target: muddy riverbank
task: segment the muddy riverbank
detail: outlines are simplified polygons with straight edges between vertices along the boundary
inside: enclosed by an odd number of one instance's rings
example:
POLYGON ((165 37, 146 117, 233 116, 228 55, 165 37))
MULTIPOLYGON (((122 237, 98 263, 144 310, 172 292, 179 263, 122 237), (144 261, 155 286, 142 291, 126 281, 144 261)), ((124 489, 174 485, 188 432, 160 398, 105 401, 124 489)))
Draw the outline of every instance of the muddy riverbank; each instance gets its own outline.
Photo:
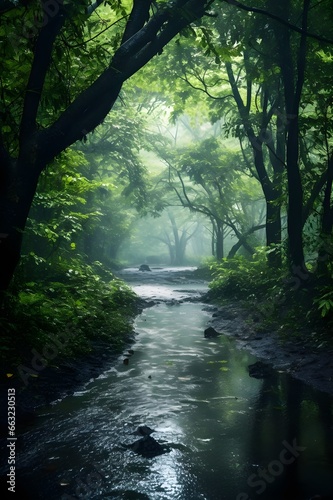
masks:
MULTIPOLYGON (((141 297, 138 309, 139 313, 146 308, 161 303, 175 306, 184 302, 204 301, 211 318, 207 320, 207 327, 211 325, 219 333, 235 339, 237 348, 245 349, 272 367, 275 371, 287 373, 318 390, 333 395, 333 352, 325 348, 308 347, 302 339, 295 339, 292 335, 289 340, 282 340, 278 332, 273 330, 263 330, 259 322, 253 323, 249 311, 235 304, 229 304, 218 307, 209 303, 209 299, 206 295, 208 282, 198 277, 194 269, 175 269, 155 269, 150 273, 139 272, 135 269, 125 270, 119 276, 126 280, 141 297), (172 290, 167 290, 170 283, 174 285, 172 290)), ((132 331, 127 334, 124 352, 116 352, 104 342, 94 342, 91 353, 74 360, 59 360, 55 363, 48 363, 46 367, 39 372, 38 377, 29 376, 29 358, 24 365, 27 369, 25 383, 15 372, 13 378, 8 378, 3 372, 0 387, 0 399, 3 404, 7 396, 8 387, 15 388, 18 402, 17 415, 18 426, 33 422, 35 409, 46 405, 58 399, 72 394, 115 364, 126 361, 126 354, 135 341, 136 333, 132 331)), ((6 433, 6 417, 1 418, 1 431, 6 433)))
MULTIPOLYGON (((333 395, 333 351, 324 347, 318 347, 304 341, 304 337, 298 339, 291 335, 289 339, 282 338, 276 330, 263 329, 259 322, 253 324, 250 312, 233 304, 229 304, 219 307, 211 306, 212 316, 210 324, 219 333, 235 339, 238 348, 245 349, 267 363, 279 372, 284 372, 316 389, 333 395)), ((306 335, 311 336, 310 330, 306 335)))

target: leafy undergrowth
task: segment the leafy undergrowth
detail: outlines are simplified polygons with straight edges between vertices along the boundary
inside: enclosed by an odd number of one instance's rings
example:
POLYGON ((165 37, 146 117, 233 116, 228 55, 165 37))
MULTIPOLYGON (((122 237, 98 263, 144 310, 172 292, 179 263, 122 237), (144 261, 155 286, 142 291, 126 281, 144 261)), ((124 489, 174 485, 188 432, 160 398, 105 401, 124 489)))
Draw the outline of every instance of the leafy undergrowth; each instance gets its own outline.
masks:
POLYGON ((99 263, 90 266, 74 259, 68 267, 68 260, 64 269, 59 268, 57 273, 35 281, 16 283, 6 297, 4 307, 0 314, 0 326, 2 334, 2 342, 0 350, 0 358, 5 367, 18 365, 33 352, 52 357, 57 353, 57 359, 72 358, 90 352, 93 340, 103 341, 116 350, 121 348, 132 329, 132 321, 138 310, 138 297, 126 284, 101 267, 99 263))
POLYGON ((255 331, 261 333, 274 328, 279 332, 282 339, 287 339, 291 337, 298 337, 312 345, 318 347, 333 346, 333 338, 331 333, 333 329, 333 268, 328 267, 326 276, 318 278, 313 272, 306 282, 301 282, 294 277, 290 277, 285 269, 273 269, 268 266, 264 252, 259 251, 252 260, 248 260, 243 257, 238 257, 211 264, 210 269, 213 279, 209 286, 208 298, 219 304, 237 302, 249 311, 249 320, 252 324, 255 331))
POLYGON ((242 256, 231 259, 224 259, 220 262, 213 263, 210 267, 212 273, 213 279, 210 285, 211 292, 211 296, 230 298, 238 300, 251 300, 255 299, 259 300, 266 297, 268 291, 272 292, 278 291, 279 283, 282 273, 278 270, 273 270, 268 267, 266 263, 266 259, 261 254, 257 254, 251 261, 242 256))

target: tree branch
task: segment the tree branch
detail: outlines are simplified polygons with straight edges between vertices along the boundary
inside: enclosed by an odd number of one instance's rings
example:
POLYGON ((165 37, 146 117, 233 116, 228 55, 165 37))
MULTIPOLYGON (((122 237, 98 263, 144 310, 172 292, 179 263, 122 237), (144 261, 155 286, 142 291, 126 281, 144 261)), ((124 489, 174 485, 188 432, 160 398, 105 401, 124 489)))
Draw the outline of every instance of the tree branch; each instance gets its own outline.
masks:
POLYGON ((325 170, 316 182, 311 191, 310 197, 309 198, 305 204, 303 208, 303 225, 304 225, 310 214, 313 208, 315 202, 323 188, 327 180, 328 176, 328 172, 329 171, 325 170))
MULTIPOLYGON (((200 91, 204 93, 210 98, 216 100, 223 100, 230 97, 234 96, 230 94, 225 96, 215 96, 210 93, 208 89, 208 86, 204 80, 204 78, 199 78, 199 76, 195 76, 200 83, 202 83, 202 84, 204 88, 195 86, 195 85, 191 83, 187 75, 185 70, 184 73, 184 77, 180 76, 178 77, 182 80, 195 90, 196 90, 200 91)), ((216 85, 211 85, 214 86, 216 85)))
POLYGON ((171 6, 165 7, 155 14, 145 25, 122 44, 116 52, 109 67, 101 74, 91 86, 81 93, 50 128, 40 133, 39 142, 40 153, 47 162, 51 161, 55 156, 98 126, 111 109, 119 94, 123 83, 149 61, 155 55, 160 52, 171 39, 192 21, 204 15, 204 11, 207 1, 197 0, 177 0, 171 6))
POLYGON ((247 136, 252 148, 253 152, 255 165, 259 180, 266 197, 270 197, 272 188, 272 184, 267 172, 264 162, 262 147, 263 141, 262 137, 257 137, 250 121, 250 117, 236 83, 234 74, 231 62, 226 62, 225 65, 234 98, 247 136))
POLYGON ((7 12, 15 8, 22 7, 26 7, 29 3, 33 3, 33 0, 23 0, 15 2, 16 1, 10 0, 1 0, 0 3, 0 14, 6 13, 7 12))
POLYGON ((89 16, 102 4, 104 0, 97 0, 92 3, 92 4, 87 7, 86 11, 88 16, 89 16))
POLYGON ((134 4, 125 29, 122 40, 122 43, 124 43, 136 33, 140 30, 149 19, 149 11, 152 1, 153 0, 134 0, 134 4))
MULTIPOLYGON (((26 139, 36 131, 36 119, 41 97, 46 75, 50 65, 52 51, 54 43, 59 33, 65 22, 66 17, 62 7, 62 2, 58 2, 59 11, 53 17, 49 17, 47 22, 41 29, 37 39, 34 53, 34 57, 28 82, 25 93, 24 103, 22 117, 20 127, 20 147, 25 144, 26 139)), ((43 7, 48 3, 44 0, 43 7)), ((42 14, 46 15, 44 9, 42 14)))
POLYGON ((252 7, 247 6, 236 0, 223 0, 224 2, 237 7, 245 11, 250 12, 261 14, 274 20, 296 32, 324 43, 333 44, 333 40, 329 39, 313 33, 307 31, 306 29, 297 27, 297 26, 278 16, 273 14, 266 10, 258 8, 252 7))

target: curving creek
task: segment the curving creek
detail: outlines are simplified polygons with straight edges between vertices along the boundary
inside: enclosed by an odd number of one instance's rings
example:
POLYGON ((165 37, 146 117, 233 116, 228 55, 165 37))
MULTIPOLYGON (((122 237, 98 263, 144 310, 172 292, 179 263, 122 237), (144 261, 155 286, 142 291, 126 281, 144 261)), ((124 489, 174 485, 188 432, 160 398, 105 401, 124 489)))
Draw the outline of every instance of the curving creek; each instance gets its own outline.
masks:
POLYGON ((203 333, 212 315, 212 307, 199 301, 208 286, 202 281, 193 279, 178 269, 166 269, 143 273, 132 269, 123 271, 121 276, 144 298, 154 301, 154 305, 144 310, 135 320, 136 340, 127 356, 125 352, 109 370, 87 384, 79 391, 39 411, 38 421, 19 436, 17 444, 17 476, 29 493, 25 498, 53 500, 69 498, 108 499, 194 500, 307 499, 316 494, 328 495, 333 493, 333 434, 332 401, 326 394, 318 392, 282 373, 274 373, 270 378, 258 379, 249 376, 247 366, 257 360, 252 355, 236 348, 233 339, 222 336, 206 340, 203 333), (131 433, 143 423, 155 430, 152 436, 167 452, 148 459, 127 447, 140 438, 131 433))

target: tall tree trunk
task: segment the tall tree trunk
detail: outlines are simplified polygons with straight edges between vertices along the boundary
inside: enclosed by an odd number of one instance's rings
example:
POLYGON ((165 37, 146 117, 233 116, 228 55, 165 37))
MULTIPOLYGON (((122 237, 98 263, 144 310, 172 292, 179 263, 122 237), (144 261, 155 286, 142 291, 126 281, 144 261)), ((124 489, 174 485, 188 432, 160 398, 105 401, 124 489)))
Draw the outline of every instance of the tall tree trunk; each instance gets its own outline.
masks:
MULTIPOLYGON (((242 97, 238 89, 231 63, 227 61, 226 68, 233 95, 248 139, 252 148, 254 163, 258 179, 261 185, 266 202, 266 246, 276 245, 276 252, 269 254, 268 260, 268 264, 272 266, 281 266, 281 260, 280 249, 279 245, 281 241, 280 198, 279 190, 276 189, 276 184, 270 180, 265 164, 263 150, 263 140, 267 131, 268 122, 264 124, 259 136, 257 136, 250 120, 250 109, 249 104, 245 105, 242 97)), ((276 170, 276 161, 272 164, 274 171, 274 179, 278 177, 278 172, 281 166, 276 170)), ((248 102, 250 98, 249 94, 251 86, 248 86, 248 102)), ((266 110, 263 114, 268 114, 266 110)))
MULTIPOLYGON (((308 277, 304 256, 302 232, 303 226, 303 190, 299 164, 299 109, 305 76, 306 56, 306 37, 308 14, 311 0, 303 0, 302 25, 303 32, 301 36, 297 56, 297 63, 295 71, 295 62, 292 53, 291 33, 286 27, 276 24, 274 25, 275 35, 279 49, 280 64, 284 87, 286 113, 289 120, 287 127, 287 142, 286 161, 288 184, 288 251, 290 272, 303 280, 308 277)), ((288 19, 291 11, 291 0, 283 0, 274 4, 281 16, 288 19)))
POLYGON ((178 230, 176 222, 174 215, 170 212, 168 212, 168 216, 171 223, 174 240, 174 257, 173 264, 176 265, 180 265, 179 260, 181 260, 181 256, 180 241, 178 230))
POLYGON ((36 165, 33 161, 26 161, 22 160, 10 160, 6 169, 7 174, 3 180, 0 191, 0 232, 1 236, 0 243, 0 291, 1 297, 8 287, 20 258, 23 232, 25 228, 26 222, 37 186, 39 175, 42 169, 36 165))
POLYGON ((213 257, 217 256, 216 255, 215 244, 215 236, 217 231, 216 227, 216 223, 215 223, 214 219, 211 218, 212 228, 211 249, 211 252, 213 257))
POLYGON ((174 245, 170 244, 168 245, 170 260, 170 265, 174 265, 175 263, 175 258, 176 260, 175 253, 175 249, 174 245))
POLYGON ((216 242, 216 256, 217 260, 222 260, 224 256, 224 229, 223 224, 219 224, 217 225, 216 242))
POLYGON ((301 177, 298 162, 298 117, 295 117, 290 124, 288 136, 287 149, 287 167, 288 189, 288 246, 289 262, 290 268, 293 274, 298 271, 305 270, 305 264, 303 246, 303 239, 302 235, 303 223, 302 219, 303 215, 303 191, 301 177))
POLYGON ((324 275, 327 271, 327 265, 330 260, 331 262, 333 257, 332 246, 333 215, 333 206, 331 206, 331 202, 333 179, 333 152, 328 160, 327 177, 327 181, 324 194, 322 218, 321 223, 321 240, 318 255, 318 274, 324 275))
POLYGON ((273 200, 273 202, 267 200, 266 207, 266 236, 267 246, 272 247, 273 251, 268 254, 268 262, 270 267, 276 267, 278 268, 282 266, 282 261, 280 245, 281 243, 281 209, 280 204, 276 205, 273 200), (275 244, 278 246, 274 248, 275 244))

